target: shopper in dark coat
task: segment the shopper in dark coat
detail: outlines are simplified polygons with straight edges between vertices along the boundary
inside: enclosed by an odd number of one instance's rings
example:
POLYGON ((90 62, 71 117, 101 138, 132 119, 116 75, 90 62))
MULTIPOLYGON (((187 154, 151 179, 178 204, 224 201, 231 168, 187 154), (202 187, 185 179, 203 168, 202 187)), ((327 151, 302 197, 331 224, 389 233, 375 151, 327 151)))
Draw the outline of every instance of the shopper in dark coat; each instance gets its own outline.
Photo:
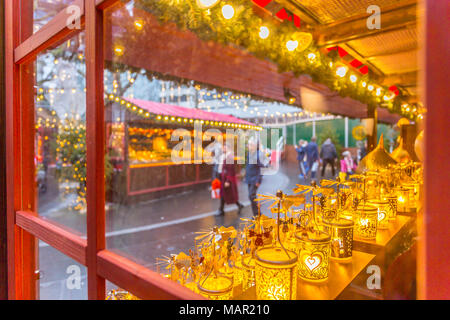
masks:
POLYGON ((300 173, 299 178, 303 178, 306 176, 306 172, 304 164, 304 161, 306 154, 305 142, 302 138, 300 141, 299 139, 299 144, 295 146, 295 147, 297 154, 297 158, 299 165, 300 173))
POLYGON ((249 152, 247 158, 246 172, 245 181, 248 185, 248 189, 249 199, 251 203, 252 212, 254 216, 258 215, 258 208, 257 203, 255 200, 257 197, 257 191, 262 181, 261 168, 265 166, 264 164, 266 161, 264 154, 260 151, 259 147, 259 143, 256 141, 249 141, 249 152))
POLYGON ((328 138, 323 144, 321 148, 320 155, 321 160, 322 158, 322 170, 321 175, 323 178, 327 164, 330 164, 332 171, 333 178, 335 175, 335 162, 337 158, 337 152, 335 147, 330 138, 328 138))
POLYGON ((316 143, 316 137, 312 137, 310 142, 306 145, 305 151, 307 156, 307 160, 308 170, 311 171, 311 178, 313 179, 315 178, 317 163, 314 167, 313 165, 319 161, 319 156, 318 147, 316 143))
POLYGON ((238 212, 240 215, 243 205, 239 201, 237 182, 236 171, 236 165, 234 161, 234 153, 230 151, 227 151, 227 147, 225 145, 221 163, 219 166, 218 170, 221 183, 220 191, 221 197, 220 201, 219 214, 224 216, 224 204, 231 204, 235 203, 238 208, 238 212))

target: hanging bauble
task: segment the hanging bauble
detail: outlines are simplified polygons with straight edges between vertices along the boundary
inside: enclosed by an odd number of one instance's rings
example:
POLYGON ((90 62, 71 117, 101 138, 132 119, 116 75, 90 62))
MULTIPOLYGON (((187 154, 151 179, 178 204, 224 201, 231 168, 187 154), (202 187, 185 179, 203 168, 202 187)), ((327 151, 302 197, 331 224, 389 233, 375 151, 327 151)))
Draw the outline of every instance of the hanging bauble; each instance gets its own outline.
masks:
POLYGON ((412 160, 410 155, 408 151, 404 148, 404 143, 402 138, 400 138, 399 145, 396 149, 395 148, 391 154, 391 157, 395 160, 400 163, 406 163, 411 161, 412 160))
POLYGON ((420 161, 423 162, 424 160, 424 152, 423 154, 424 148, 424 130, 422 130, 418 135, 416 138, 415 142, 414 147, 415 152, 420 161))
POLYGON ((399 128, 404 125, 409 125, 410 123, 410 121, 406 118, 401 118, 397 123, 397 125, 399 128))
POLYGON ((379 142, 376 148, 366 155, 360 162, 356 170, 359 174, 368 171, 374 171, 385 168, 388 168, 388 165, 398 163, 385 151, 384 144, 383 133, 380 138, 379 142))

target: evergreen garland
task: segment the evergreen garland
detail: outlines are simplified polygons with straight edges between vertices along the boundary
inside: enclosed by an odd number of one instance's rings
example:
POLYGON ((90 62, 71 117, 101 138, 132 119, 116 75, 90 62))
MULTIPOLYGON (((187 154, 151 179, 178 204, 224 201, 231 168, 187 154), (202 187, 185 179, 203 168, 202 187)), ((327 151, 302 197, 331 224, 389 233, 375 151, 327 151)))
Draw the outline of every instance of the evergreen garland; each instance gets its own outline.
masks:
POLYGON ((366 104, 370 107, 378 106, 386 108, 392 113, 397 113, 414 120, 418 116, 410 112, 406 112, 401 108, 404 98, 400 95, 388 101, 383 101, 383 96, 390 91, 385 87, 378 85, 367 76, 358 75, 358 80, 353 84, 349 79, 350 71, 342 78, 336 76, 334 67, 329 67, 330 61, 335 66, 339 59, 335 51, 325 54, 319 51, 313 42, 307 49, 302 52, 295 50, 291 52, 286 49, 286 41, 297 39, 299 31, 291 22, 285 21, 279 24, 274 21, 264 20, 253 12, 253 3, 249 0, 227 0, 209 9, 202 9, 197 5, 195 0, 135 0, 135 7, 149 12, 155 16, 161 24, 171 22, 176 24, 179 29, 192 31, 203 41, 212 41, 226 45, 231 45, 246 49, 255 56, 262 59, 268 59, 276 64, 279 72, 285 72, 292 71, 296 77, 303 74, 310 75, 313 81, 323 84, 343 97, 347 96, 366 104), (223 4, 229 4, 233 6, 235 13, 232 19, 228 20, 223 17, 221 9, 223 4), (381 95, 375 96, 375 89, 371 92, 361 85, 363 81, 381 88, 381 95), (262 26, 268 26, 271 35, 266 39, 260 39, 258 30, 262 26), (312 53, 316 56, 313 60, 307 57, 312 53))

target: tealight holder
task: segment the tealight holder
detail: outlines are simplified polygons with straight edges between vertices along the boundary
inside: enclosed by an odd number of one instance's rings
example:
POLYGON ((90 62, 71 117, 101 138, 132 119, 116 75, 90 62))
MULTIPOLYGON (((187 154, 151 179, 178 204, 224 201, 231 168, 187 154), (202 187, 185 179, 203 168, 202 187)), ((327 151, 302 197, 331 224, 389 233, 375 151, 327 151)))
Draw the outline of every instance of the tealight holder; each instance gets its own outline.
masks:
POLYGON ((372 205, 366 204, 367 205, 362 205, 358 207, 355 214, 354 219, 355 226, 354 227, 355 237, 362 239, 368 240, 372 240, 376 239, 378 219, 378 209, 372 205))
POLYGON ((297 265, 298 257, 295 252, 278 247, 262 247, 257 250, 255 254, 256 262, 255 266, 256 286, 256 294, 258 300, 295 300, 297 291, 297 265))
POLYGON ((306 231, 304 232, 297 232, 295 235, 299 243, 299 253, 298 272, 301 279, 313 282, 322 282, 328 280, 329 270, 330 244, 331 237, 327 233, 319 231, 306 231))
POLYGON ((396 188, 397 200, 397 212, 400 213, 412 213, 416 211, 416 209, 414 205, 415 204, 414 193, 414 188, 403 185, 403 186, 396 188))
POLYGON ((251 255, 249 254, 242 257, 242 270, 243 274, 242 283, 242 290, 244 291, 255 285, 255 258, 251 255))
POLYGON ((330 246, 331 250, 330 258, 337 261, 342 262, 350 261, 352 257, 353 235, 354 221, 342 218, 338 218, 328 221, 324 221, 324 225, 325 225, 328 231, 327 233, 331 236, 331 242, 330 246))
POLYGON ((390 221, 394 221, 396 220, 397 212, 397 201, 398 203, 397 197, 395 194, 391 194, 384 197, 384 199, 388 202, 388 206, 387 210, 388 214, 388 220, 390 221))
POLYGON ((411 210, 416 211, 416 209, 417 209, 420 197, 420 185, 421 184, 412 182, 413 183, 407 183, 403 185, 404 187, 408 189, 409 193, 409 197, 408 198, 409 202, 409 206, 411 210))
POLYGON ((389 212, 389 204, 387 200, 386 200, 373 199, 368 201, 368 204, 370 204, 376 207, 378 216, 377 218, 378 220, 377 228, 380 230, 384 229, 388 229, 389 225, 388 210, 389 212))
POLYGON ((233 281, 232 279, 222 275, 218 275, 217 277, 208 277, 203 281, 198 282, 198 292, 205 297, 211 300, 230 300, 232 297, 233 281))

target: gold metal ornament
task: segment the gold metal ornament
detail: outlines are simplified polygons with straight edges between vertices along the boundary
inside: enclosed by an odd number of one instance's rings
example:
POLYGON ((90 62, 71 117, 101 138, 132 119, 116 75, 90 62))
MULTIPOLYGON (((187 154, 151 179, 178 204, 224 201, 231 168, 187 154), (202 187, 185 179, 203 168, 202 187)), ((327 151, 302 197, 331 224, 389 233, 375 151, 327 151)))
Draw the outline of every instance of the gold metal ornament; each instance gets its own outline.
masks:
POLYGON ((404 147, 404 142, 402 138, 400 138, 400 142, 398 147, 392 151, 394 152, 391 153, 391 157, 395 160, 400 163, 407 163, 411 161, 412 161, 412 159, 409 153, 404 147))
POLYGON ((298 274, 301 279, 313 282, 322 282, 328 280, 329 270, 330 246, 331 237, 327 233, 315 230, 317 231, 303 231, 296 233, 296 237, 299 242, 299 251, 298 274))
POLYGON ((378 213, 377 220, 378 218, 377 228, 380 230, 384 229, 388 229, 389 225, 389 204, 387 200, 383 200, 373 199, 372 200, 368 200, 368 204, 375 206, 377 209, 377 215, 378 213))
POLYGON ((375 206, 368 204, 361 204, 358 208, 354 217, 355 226, 354 229, 355 233, 355 237, 362 239, 368 240, 372 240, 376 239, 378 222, 378 210, 375 206))
POLYGON ((391 164, 396 164, 397 162, 388 154, 384 148, 384 144, 383 133, 380 138, 379 142, 376 148, 364 157, 360 162, 356 170, 357 173, 361 173, 369 171, 375 171, 381 169, 387 168, 391 164))

